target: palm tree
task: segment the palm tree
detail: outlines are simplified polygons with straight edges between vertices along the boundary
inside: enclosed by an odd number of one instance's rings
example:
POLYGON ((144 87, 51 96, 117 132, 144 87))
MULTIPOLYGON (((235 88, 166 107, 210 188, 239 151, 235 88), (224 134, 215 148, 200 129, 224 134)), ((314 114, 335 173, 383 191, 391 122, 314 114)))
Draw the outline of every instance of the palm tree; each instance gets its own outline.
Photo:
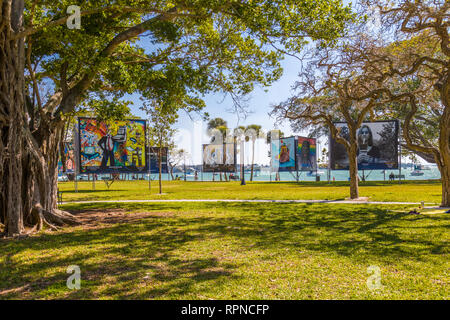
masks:
POLYGON ((211 135, 211 143, 214 142, 215 142, 215 137, 213 134, 213 130, 215 129, 219 130, 222 135, 223 140, 224 140, 228 128, 227 126, 227 122, 221 118, 216 118, 209 121, 207 127, 207 132, 210 137, 211 135))
MULTIPOLYGON (((261 136, 261 128, 263 128, 259 125, 253 124, 252 125, 248 125, 246 129, 248 131, 246 132, 251 132, 250 137, 251 135, 252 145, 252 153, 251 168, 251 172, 250 181, 253 181, 254 163, 255 143, 257 139, 261 136)), ((246 141, 250 139, 246 137, 246 141)))
MULTIPOLYGON (((243 157, 242 153, 244 152, 243 148, 243 144, 241 144, 240 151, 241 156, 240 167, 241 185, 244 185, 245 183, 245 175, 244 177, 245 171, 243 157)), ((241 135, 245 133, 246 129, 244 126, 239 126, 234 129, 233 138, 234 136, 234 142, 236 145, 237 141, 237 138, 241 136, 241 135)), ((248 141, 248 137, 246 135, 245 137, 245 141, 248 141)))
MULTIPOLYGON (((227 124, 227 122, 221 118, 216 118, 209 121, 207 127, 207 132, 211 137, 211 143, 215 142, 215 137, 213 134, 212 130, 217 129, 215 130, 219 130, 222 136, 222 141, 225 141, 226 134, 228 129, 227 124)), ((220 171, 220 181, 222 181, 222 174, 220 171)), ((214 172, 213 174, 213 181, 214 179, 214 172)), ((226 179, 226 174, 225 176, 225 181, 226 179)))
POLYGON ((266 136, 266 143, 269 144, 270 144, 271 140, 271 132, 274 131, 278 131, 278 135, 280 139, 281 138, 284 137, 284 133, 280 130, 276 129, 278 130, 273 130, 268 132, 266 136))
POLYGON ((211 134, 211 130, 215 129, 219 129, 220 127, 224 127, 227 128, 227 123, 224 119, 220 118, 216 118, 214 119, 213 119, 208 122, 207 129, 208 134, 211 134))
POLYGON ((237 136, 241 133, 240 132, 244 133, 246 131, 246 127, 242 126, 239 126, 235 128, 234 131, 234 139, 235 143, 236 141, 237 136))

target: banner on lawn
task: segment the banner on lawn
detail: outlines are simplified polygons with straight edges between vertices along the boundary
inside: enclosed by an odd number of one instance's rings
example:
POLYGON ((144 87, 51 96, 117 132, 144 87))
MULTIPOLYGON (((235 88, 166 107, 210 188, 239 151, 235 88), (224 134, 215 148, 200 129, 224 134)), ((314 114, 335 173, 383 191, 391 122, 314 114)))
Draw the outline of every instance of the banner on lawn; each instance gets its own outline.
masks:
POLYGON ((75 149, 73 142, 64 142, 64 148, 63 152, 64 156, 64 164, 66 165, 63 165, 62 159, 63 158, 59 157, 58 166, 58 172, 59 174, 66 173, 75 173, 76 171, 75 149))
POLYGON ((78 118, 78 125, 79 153, 80 173, 144 173, 148 172, 148 165, 146 147, 146 124, 145 120, 129 120, 101 122, 91 118, 78 118))
MULTIPOLYGON (((150 173, 159 173, 159 154, 158 156, 159 147, 150 147, 149 150, 150 158, 149 156, 150 162, 149 160, 150 166, 150 173)), ((162 167, 161 169, 162 173, 168 173, 168 148, 164 146, 161 150, 162 152, 161 156, 162 162, 161 160, 162 167)))
MULTIPOLYGON (((364 122, 357 131, 357 135, 358 151, 357 150, 358 169, 398 169, 398 120, 388 121, 364 122)), ((332 170, 349 169, 349 160, 347 152, 344 146, 336 141, 330 135, 330 164, 332 170)), ((340 135, 349 141, 349 132, 347 124, 339 122, 334 124, 340 131, 340 135)))
POLYGON ((316 138, 296 137, 297 151, 297 166, 299 171, 317 171, 316 143, 316 138))
POLYGON ((275 140, 271 140, 271 159, 272 171, 296 171, 296 142, 295 137, 288 137, 286 138, 282 138, 275 140))
POLYGON ((236 147, 234 143, 227 143, 223 144, 203 144, 203 172, 236 172, 236 147))

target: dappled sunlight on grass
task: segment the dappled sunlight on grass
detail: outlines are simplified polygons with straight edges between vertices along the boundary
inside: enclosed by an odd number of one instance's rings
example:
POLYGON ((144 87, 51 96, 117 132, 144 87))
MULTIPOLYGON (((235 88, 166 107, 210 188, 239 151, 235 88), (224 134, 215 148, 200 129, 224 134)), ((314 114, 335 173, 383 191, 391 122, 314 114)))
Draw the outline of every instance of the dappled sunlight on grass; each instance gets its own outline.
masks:
MULTIPOLYGON (((94 190, 92 190, 92 182, 78 182, 78 192, 75 191, 73 182, 67 182, 59 183, 59 188, 63 193, 63 201, 102 200, 119 200, 176 199, 278 199, 282 200, 305 199, 342 200, 349 197, 349 188, 347 182, 335 182, 331 184, 324 182, 279 182, 275 183, 267 182, 247 182, 246 186, 241 186, 239 182, 199 182, 163 181, 163 195, 158 195, 158 189, 154 186, 149 190, 147 181, 116 181, 109 191, 103 182, 98 181, 94 190)), ((368 182, 361 183, 360 190, 360 197, 368 197, 374 201, 389 201, 418 202, 422 201, 440 203, 441 199, 441 184, 437 181, 409 181, 401 184, 385 182, 368 182)))
POLYGON ((102 211, 108 219, 99 220, 97 224, 70 228, 57 232, 47 232, 22 240, 0 240, 0 298, 11 298, 202 299, 238 299, 283 298, 287 299, 344 298, 448 298, 448 263, 449 215, 408 215, 405 206, 386 207, 370 205, 222 203, 188 203, 152 204, 146 203, 65 205, 64 208, 84 218, 102 211), (366 288, 367 268, 370 264, 381 267, 384 290, 373 292, 366 288), (79 265, 82 273, 82 289, 77 291, 68 290, 65 284, 68 275, 65 269, 70 265, 79 265))

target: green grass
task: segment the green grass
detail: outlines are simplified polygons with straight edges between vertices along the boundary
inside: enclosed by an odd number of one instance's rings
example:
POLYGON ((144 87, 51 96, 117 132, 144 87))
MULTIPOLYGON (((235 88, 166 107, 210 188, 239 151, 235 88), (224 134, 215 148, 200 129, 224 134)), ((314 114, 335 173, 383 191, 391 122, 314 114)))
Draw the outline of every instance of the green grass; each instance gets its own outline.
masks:
MULTIPOLYGON (((301 199, 313 199, 340 200, 349 197, 349 188, 347 182, 335 182, 331 184, 324 182, 317 183, 313 182, 279 182, 275 183, 265 182, 248 182, 246 186, 240 186, 240 182, 197 182, 163 181, 163 195, 158 194, 157 182, 152 181, 152 188, 150 193, 148 186, 148 181, 118 181, 113 183, 109 191, 103 181, 97 181, 93 191, 92 182, 78 182, 78 194, 74 190, 74 182, 59 183, 59 188, 63 193, 63 201, 110 200, 120 200, 131 199, 135 200, 158 199, 280 199, 284 200, 301 199)), ((439 181, 408 181, 404 183, 370 182, 361 183, 360 190, 360 197, 368 197, 374 201, 389 201, 418 202, 422 201, 439 204, 441 200, 442 189, 439 181)))
MULTIPOLYGON (((423 215, 408 215, 406 206, 303 204, 248 203, 222 203, 141 203, 64 205, 64 208, 76 213, 83 212, 86 218, 99 212, 108 212, 114 219, 117 210, 125 210, 124 216, 130 219, 141 214, 138 219, 124 223, 112 223, 107 219, 101 225, 67 228, 58 232, 46 232, 21 240, 0 240, 0 298, 11 299, 37 298, 42 299, 67 298, 94 299, 449 299, 449 226, 450 218, 449 214, 423 215), (80 265, 82 281, 80 290, 72 291, 65 287, 68 265, 80 265), (372 291, 366 285, 369 265, 380 267, 382 289, 372 291)), ((293 184, 280 185, 286 188, 296 188, 293 184)))

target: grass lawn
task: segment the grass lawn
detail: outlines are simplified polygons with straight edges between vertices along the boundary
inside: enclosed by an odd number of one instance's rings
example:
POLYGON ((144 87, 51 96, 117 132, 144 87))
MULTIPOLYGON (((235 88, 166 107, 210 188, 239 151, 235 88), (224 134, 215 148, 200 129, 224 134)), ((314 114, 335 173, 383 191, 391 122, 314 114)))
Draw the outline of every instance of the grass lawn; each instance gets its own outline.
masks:
MULTIPOLYGON (((135 200, 158 199, 280 199, 284 200, 301 199, 313 199, 342 200, 349 197, 349 188, 347 182, 335 182, 331 184, 324 182, 279 182, 275 183, 265 182, 248 182, 246 186, 240 186, 240 182, 199 182, 163 181, 163 195, 158 194, 157 182, 152 181, 152 188, 150 193, 148 186, 148 181, 115 181, 108 191, 104 181, 96 181, 95 190, 92 190, 92 182, 78 182, 78 194, 74 190, 74 182, 65 182, 59 183, 59 188, 63 193, 63 201, 102 200, 120 200, 131 199, 135 200)), ((368 197, 374 201, 426 202, 439 204, 441 200, 442 189, 439 181, 408 181, 403 184, 383 182, 365 182, 360 184, 360 197, 368 197)))
MULTIPOLYGON (((0 240, 0 298, 9 299, 39 298, 124 299, 405 299, 449 299, 449 214, 420 215, 406 214, 408 206, 250 203, 223 203, 165 203, 77 204, 64 205, 65 209, 78 214, 85 224, 55 232, 46 231, 23 240, 0 240), (81 269, 81 290, 70 291, 66 286, 68 265, 78 265, 81 269), (380 267, 382 288, 371 291, 366 284, 369 266, 380 267)), ((370 195, 379 200, 419 200, 405 194, 395 194, 406 188, 422 190, 418 195, 425 196, 424 189, 428 190, 428 200, 437 199, 438 185, 424 185, 417 186, 364 187, 363 195, 370 195)), ((345 197, 345 187, 307 187, 294 184, 278 184, 286 197, 318 197, 328 189, 337 190, 330 197, 345 197)), ((211 190, 200 194, 196 183, 191 183, 193 190, 181 192, 175 183, 172 189, 165 185, 169 197, 217 197, 217 191, 211 190)), ((210 187, 223 188, 230 185, 231 193, 220 192, 220 197, 234 198, 240 190, 256 190, 252 183, 241 189, 237 185, 214 183, 210 187)), ((260 192, 243 191, 250 198, 271 196, 269 188, 263 188, 260 192)), ((128 196, 142 197, 145 193, 135 194, 118 189, 114 197, 128 196)), ((88 192, 70 196, 82 198, 93 194, 88 192)), ((97 190, 97 195, 106 197, 106 193, 97 190)))

